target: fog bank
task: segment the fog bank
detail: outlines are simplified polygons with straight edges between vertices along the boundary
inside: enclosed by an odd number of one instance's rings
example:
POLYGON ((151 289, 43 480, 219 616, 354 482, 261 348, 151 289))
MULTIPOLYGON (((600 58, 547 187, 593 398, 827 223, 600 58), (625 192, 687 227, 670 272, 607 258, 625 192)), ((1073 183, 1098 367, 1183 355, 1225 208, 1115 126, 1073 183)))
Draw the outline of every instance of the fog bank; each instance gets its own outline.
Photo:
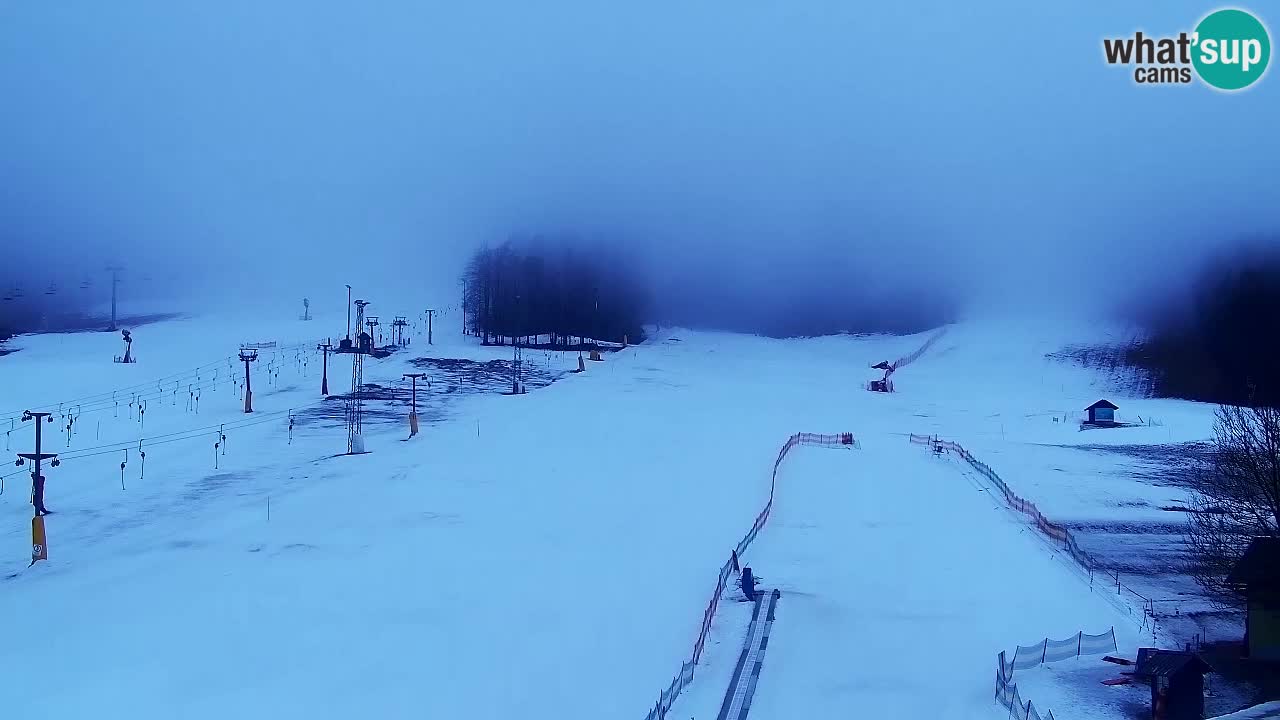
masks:
POLYGON ((838 2, 600 4, 577 0, 449 3, 396 1, 354 6, 284 0, 205 3, 63 1, 0 4, 0 238, 5 252, 0 286, 75 285, 92 275, 102 288, 108 262, 126 265, 129 291, 195 305, 260 296, 342 295, 344 282, 399 297, 456 299, 463 263, 474 248, 520 234, 559 233, 629 248, 649 277, 657 319, 752 329, 846 305, 863 315, 928 316, 938 305, 988 311, 1031 307, 1086 313, 1112 312, 1139 298, 1179 292, 1203 258, 1237 238, 1280 228, 1274 183, 1278 80, 1269 76, 1249 91, 1227 95, 1199 86, 1141 87, 1101 58, 1103 36, 1188 30, 1211 6, 1190 1, 1138 6, 928 2, 870 7, 838 2))

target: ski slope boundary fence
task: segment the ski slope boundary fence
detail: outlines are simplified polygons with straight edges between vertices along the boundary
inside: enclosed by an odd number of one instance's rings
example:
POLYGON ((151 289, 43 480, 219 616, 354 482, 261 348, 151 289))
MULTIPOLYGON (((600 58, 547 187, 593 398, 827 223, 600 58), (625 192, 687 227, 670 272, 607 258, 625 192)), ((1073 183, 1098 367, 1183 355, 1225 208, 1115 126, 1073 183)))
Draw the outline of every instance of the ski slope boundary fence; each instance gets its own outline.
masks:
MULTIPOLYGON (((1051 520, 1038 510, 1034 503, 1016 494, 999 476, 992 468, 978 460, 958 443, 941 440, 935 436, 909 434, 909 441, 913 444, 929 446, 935 453, 950 452, 956 453, 1000 490, 1008 507, 1021 513, 1031 519, 1039 531, 1056 545, 1060 547, 1088 574, 1092 589, 1095 570, 1109 577, 1110 573, 1081 547, 1066 526, 1051 520)), ((1115 577, 1116 595, 1127 592, 1142 602, 1142 618, 1139 624, 1140 629, 1155 632, 1156 626, 1155 606, 1153 600, 1122 584, 1117 573, 1115 577)), ((1133 608, 1128 602, 1118 605, 1133 615, 1133 608)))
POLYGON ((1053 712, 1047 710, 1042 716, 1030 700, 1024 702, 1020 695, 1016 684, 1011 682, 1001 685, 1001 679, 998 674, 997 679, 996 701, 1010 712, 1008 717, 1020 720, 1054 720, 1053 712))
POLYGON ((911 434, 909 438, 911 443, 931 446, 935 452, 947 451, 956 453, 1000 490, 1008 506, 1026 515, 1035 522, 1038 529, 1048 537, 1063 547, 1071 557, 1085 569, 1092 570, 1096 565, 1095 561, 1079 546, 1074 537, 1065 526, 1051 521, 1038 510, 1034 503, 1019 496, 987 465, 979 461, 959 444, 934 437, 911 434))
POLYGON ((658 700, 646 716, 646 720, 663 720, 680 694, 694 680, 694 669, 699 661, 721 597, 734 573, 740 572, 739 559, 747 550, 767 521, 771 511, 776 491, 778 469, 791 450, 798 446, 838 447, 853 448, 860 447, 851 432, 830 435, 807 433, 798 433, 789 437, 779 452, 773 466, 768 500, 748 531, 731 552, 730 556, 719 571, 714 590, 705 609, 700 629, 691 654, 666 688, 660 691, 658 700))
POLYGON ((892 367, 896 370, 901 368, 913 362, 918 359, 936 343, 946 332, 946 328, 943 327, 930 337, 917 349, 911 353, 898 359, 892 363, 892 367))
POLYGON ((1082 632, 1062 640, 1051 640, 1047 638, 1036 644, 1016 647, 1013 659, 1009 661, 1004 651, 999 652, 995 691, 995 700, 1010 711, 1010 716, 1027 720, 1053 720, 1052 712, 1048 711, 1042 716, 1029 700, 1024 703, 1013 680, 1014 669, 1025 669, 1087 655, 1096 655, 1118 650, 1113 627, 1108 632, 1097 635, 1089 635, 1082 632))

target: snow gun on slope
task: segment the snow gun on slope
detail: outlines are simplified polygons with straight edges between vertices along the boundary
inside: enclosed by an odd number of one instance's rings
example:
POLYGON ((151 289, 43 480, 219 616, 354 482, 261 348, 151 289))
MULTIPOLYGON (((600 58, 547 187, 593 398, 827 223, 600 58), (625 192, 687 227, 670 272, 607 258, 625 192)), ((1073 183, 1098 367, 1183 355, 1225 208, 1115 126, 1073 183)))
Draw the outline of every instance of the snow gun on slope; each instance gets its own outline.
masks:
POLYGON ((882 379, 869 381, 867 389, 874 392, 893 392, 893 384, 890 377, 896 369, 896 363, 891 364, 887 361, 883 361, 870 367, 874 369, 884 370, 884 374, 882 379))
POLYGON ((898 369, 915 361, 927 351, 946 331, 945 326, 927 339, 922 346, 911 353, 890 363, 886 360, 869 367, 876 369, 885 371, 882 379, 869 381, 867 389, 874 392, 894 392, 894 385, 890 376, 898 369))

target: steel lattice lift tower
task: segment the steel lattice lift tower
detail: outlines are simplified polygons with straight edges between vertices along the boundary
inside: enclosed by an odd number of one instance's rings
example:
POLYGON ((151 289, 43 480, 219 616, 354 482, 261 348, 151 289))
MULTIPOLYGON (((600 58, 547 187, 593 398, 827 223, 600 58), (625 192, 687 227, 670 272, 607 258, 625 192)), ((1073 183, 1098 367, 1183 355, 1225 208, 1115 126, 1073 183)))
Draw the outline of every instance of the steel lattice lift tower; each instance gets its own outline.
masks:
POLYGON ((395 316, 392 326, 393 330, 392 343, 401 347, 405 345, 404 330, 408 325, 406 316, 395 316))
MULTIPOLYGON (((362 435, 362 414, 363 356, 372 352, 373 340, 371 333, 359 332, 352 358, 352 381, 351 396, 348 402, 347 420, 348 428, 348 454, 365 453, 362 435)), ((357 308, 355 326, 358 330, 364 323, 364 311, 369 302, 357 299, 354 304, 357 308)), ((370 325, 370 331, 376 322, 376 317, 370 325)))
POLYGON ((363 393, 363 357, 368 355, 378 358, 386 358, 391 352, 376 349, 372 332, 377 325, 377 319, 374 315, 366 319, 364 313, 366 308, 370 303, 364 300, 354 300, 357 311, 354 326, 358 334, 354 340, 349 335, 341 340, 334 353, 352 355, 352 382, 351 393, 347 400, 346 413, 348 432, 348 454, 360 454, 366 452, 362 435, 363 393), (370 331, 364 332, 359 329, 367 323, 370 331))

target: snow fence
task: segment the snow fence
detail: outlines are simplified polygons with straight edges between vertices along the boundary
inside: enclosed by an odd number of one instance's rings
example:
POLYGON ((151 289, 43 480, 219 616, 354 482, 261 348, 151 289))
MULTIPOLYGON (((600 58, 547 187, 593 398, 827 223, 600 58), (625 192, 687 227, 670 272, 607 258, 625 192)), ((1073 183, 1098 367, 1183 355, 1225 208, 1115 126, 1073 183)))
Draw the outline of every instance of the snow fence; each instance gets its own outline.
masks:
MULTIPOLYGON (((1029 517, 1043 534, 1060 547, 1082 568, 1088 573, 1092 589, 1095 570, 1111 575, 1106 569, 1080 547, 1075 538, 1066 526, 1052 521, 1039 511, 1034 503, 1016 494, 999 476, 993 469, 978 460, 958 443, 941 440, 936 436, 910 434, 910 443, 930 446, 935 453, 948 452, 956 453, 1000 490, 1008 506, 1029 517)), ((1128 593, 1143 603, 1140 629, 1155 632, 1157 623, 1154 601, 1120 582, 1120 577, 1116 573, 1115 578, 1117 594, 1128 593)), ((1133 607, 1127 602, 1118 605, 1133 615, 1133 607)))
POLYGON ((896 370, 909 364, 918 359, 935 343, 945 334, 946 328, 944 327, 927 339, 923 345, 911 353, 893 362, 892 367, 896 370))
POLYGON ((1027 720, 1053 720, 1053 712, 1046 710, 1042 716, 1030 700, 1024 702, 1013 679, 1014 669, 1029 669, 1043 664, 1056 662, 1087 655, 1097 655, 1117 650, 1114 627, 1107 632, 1097 635, 1089 635, 1082 632, 1062 640, 1053 640, 1046 638, 1037 644, 1016 647, 1012 660, 1007 660, 1006 651, 999 652, 995 691, 995 700, 1009 710, 1010 716, 1027 720))
POLYGON ((910 443, 931 446, 935 452, 947 451, 956 453, 986 478, 1001 491, 1008 506, 1028 516, 1042 533, 1065 549, 1070 556, 1085 569, 1091 572, 1097 565, 1093 558, 1080 548, 1074 537, 1066 527, 1050 520, 1038 510, 1034 503, 1018 495, 987 465, 979 461, 958 443, 943 441, 934 436, 910 434, 910 443))
POLYGON ((853 448, 860 447, 851 432, 829 435, 807 433, 798 433, 789 437, 779 452, 773 466, 769 497, 761 512, 756 517, 751 528, 731 552, 730 557, 720 569, 714 590, 706 607, 699 632, 690 657, 682 665, 667 687, 661 690, 657 701, 645 720, 663 720, 682 691, 691 684, 694 678, 694 670, 700 658, 721 597, 733 573, 740 572, 739 560, 764 526, 770 514, 776 490, 778 469, 791 450, 798 446, 841 447, 853 448))
MULTIPOLYGON (((1113 628, 1100 636, 1081 633, 1063 640, 1055 641, 1047 638, 1035 645, 1017 647, 1012 661, 1006 661, 1006 652, 999 653, 996 683, 996 700, 1010 711, 1010 717, 1040 720, 1053 718, 1051 711, 1042 717, 1029 701, 1023 702, 1012 679, 1013 669, 1024 669, 1083 655, 1099 654, 1117 649, 1113 628)), ((1000 490, 1008 506, 1028 516, 1042 533, 1066 550, 1071 557, 1092 576, 1093 570, 1098 566, 1094 559, 1080 548, 1074 537, 1066 527, 1050 520, 1030 501, 1018 495, 987 465, 979 461, 958 443, 940 440, 937 436, 909 434, 909 441, 913 444, 929 446, 936 453, 955 452, 1000 490)), ((1142 626, 1146 628, 1146 612, 1142 626)))

